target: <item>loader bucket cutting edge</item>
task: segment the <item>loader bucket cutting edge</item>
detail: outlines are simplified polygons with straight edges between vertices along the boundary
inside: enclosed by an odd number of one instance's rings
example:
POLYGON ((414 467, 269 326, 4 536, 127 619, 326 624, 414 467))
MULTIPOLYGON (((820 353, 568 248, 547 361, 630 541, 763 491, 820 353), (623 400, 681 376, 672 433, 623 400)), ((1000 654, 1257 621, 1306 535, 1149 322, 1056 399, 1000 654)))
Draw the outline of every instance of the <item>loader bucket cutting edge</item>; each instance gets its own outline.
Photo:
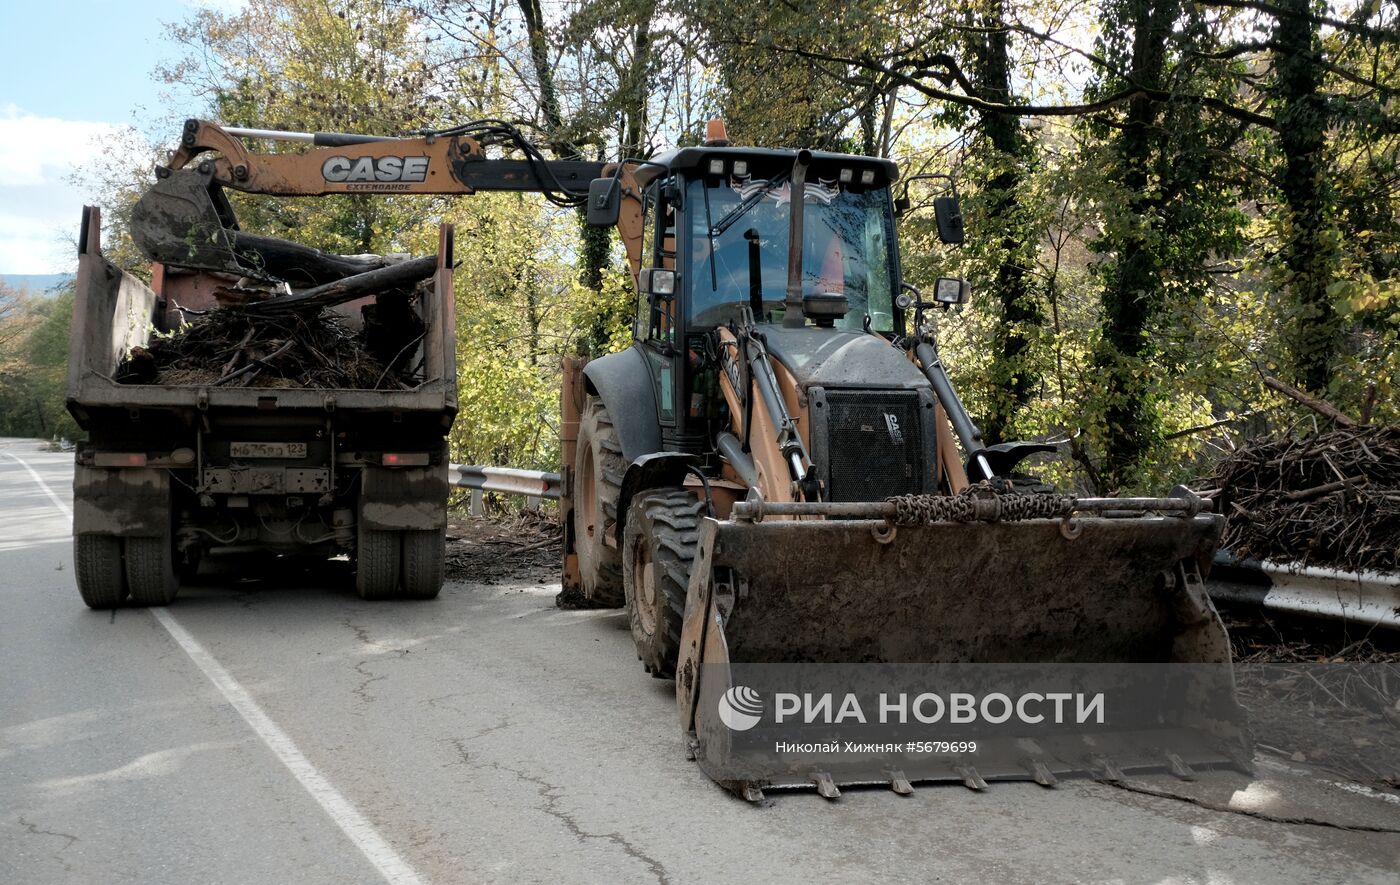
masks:
POLYGON ((839 785, 884 784, 901 792, 910 781, 953 781, 979 787, 997 779, 1033 780, 1050 787, 1061 776, 1081 775, 1113 780, 1130 771, 1166 770, 1188 777, 1194 768, 1228 767, 1248 771, 1252 748, 1233 684, 1227 635, 1203 588, 1200 575, 1220 541, 1221 517, 1080 518, 1077 535, 1065 533, 1059 520, 899 526, 891 539, 883 522, 857 520, 703 521, 684 625, 676 691, 683 730, 692 734, 700 767, 721 784, 752 799, 764 787, 809 787, 828 795, 839 785), (976 723, 952 728, 948 723, 854 732, 840 723, 775 723, 774 697, 781 693, 843 696, 917 690, 932 683, 974 691, 1044 691, 1045 685, 1089 687, 1105 692, 1113 715, 1095 727, 976 723), (766 705, 751 732, 722 721, 732 688, 766 705), (909 738, 977 741, 973 754, 907 752, 909 738), (823 753, 821 748, 853 736, 907 749, 869 754, 823 753), (775 741, 817 752, 773 753, 775 741))

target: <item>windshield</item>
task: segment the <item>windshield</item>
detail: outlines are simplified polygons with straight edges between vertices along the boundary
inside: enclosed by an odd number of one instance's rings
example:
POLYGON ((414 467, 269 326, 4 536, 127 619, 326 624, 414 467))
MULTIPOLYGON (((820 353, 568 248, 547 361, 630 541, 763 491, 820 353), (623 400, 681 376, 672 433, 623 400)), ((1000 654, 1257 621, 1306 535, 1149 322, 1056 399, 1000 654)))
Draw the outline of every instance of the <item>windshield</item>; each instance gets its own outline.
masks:
MULTIPOLYGON (((761 323, 781 319, 787 284, 787 258, 790 224, 790 185, 786 182, 751 181, 740 185, 725 181, 690 181, 686 205, 691 224, 689 273, 691 326, 713 326, 737 319, 739 306, 750 303, 756 268, 762 307, 754 316, 761 323)), ((804 295, 832 292, 847 296, 849 313, 835 324, 839 328, 861 330, 868 315, 876 331, 893 332, 892 289, 892 236, 887 188, 876 188, 858 192, 811 181, 806 185, 802 278, 804 295)))

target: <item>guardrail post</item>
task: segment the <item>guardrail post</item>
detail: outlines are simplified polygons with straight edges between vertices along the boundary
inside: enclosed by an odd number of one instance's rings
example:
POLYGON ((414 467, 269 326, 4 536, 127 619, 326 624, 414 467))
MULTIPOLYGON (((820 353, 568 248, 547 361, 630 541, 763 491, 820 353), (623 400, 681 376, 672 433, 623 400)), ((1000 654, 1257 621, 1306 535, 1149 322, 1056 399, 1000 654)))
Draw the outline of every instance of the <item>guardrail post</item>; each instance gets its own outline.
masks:
POLYGON ((470 514, 474 517, 483 517, 485 514, 483 490, 477 489, 472 489, 470 497, 470 514))
POLYGON ((526 509, 532 511, 538 511, 540 507, 542 499, 537 496, 526 496, 526 509))

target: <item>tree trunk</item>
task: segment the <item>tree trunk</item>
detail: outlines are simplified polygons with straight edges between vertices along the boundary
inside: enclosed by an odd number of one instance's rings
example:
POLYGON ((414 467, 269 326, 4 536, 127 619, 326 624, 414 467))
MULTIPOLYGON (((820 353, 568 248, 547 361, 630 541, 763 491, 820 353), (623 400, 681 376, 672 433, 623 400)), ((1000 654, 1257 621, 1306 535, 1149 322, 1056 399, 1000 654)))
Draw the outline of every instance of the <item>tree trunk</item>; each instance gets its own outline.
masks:
MULTIPOLYGON (((1104 413, 1107 433, 1103 476, 1113 492, 1131 484, 1159 428, 1149 397, 1149 380, 1145 364, 1152 350, 1147 331, 1161 301, 1161 273, 1146 224, 1121 225, 1122 233, 1108 240, 1115 257, 1105 268, 1105 284, 1102 294, 1102 341, 1094 360, 1106 383, 1104 413)), ((1132 219, 1144 219, 1156 216, 1161 191, 1151 183, 1150 168, 1165 136, 1156 125, 1159 115, 1158 102, 1141 95, 1130 100, 1125 122, 1114 145, 1117 176, 1130 196, 1127 212, 1132 219)), ((1157 88, 1163 80, 1167 42, 1177 5, 1173 0, 1129 0, 1125 5, 1127 23, 1133 30, 1131 76, 1134 82, 1157 88)))
MULTIPOLYGON (((548 46, 540 0, 519 0, 519 6, 525 19, 532 62, 540 88, 541 108, 551 137, 551 147, 561 159, 582 159, 582 152, 579 145, 564 138, 562 115, 548 55, 548 46)), ((595 291, 601 291, 603 276, 608 266, 611 250, 609 229, 589 226, 586 220, 586 207, 580 206, 577 211, 581 249, 580 254, 579 280, 581 284, 595 291)), ((590 351, 600 343, 596 333, 590 334, 588 345, 590 351)))
POLYGON ((633 53, 627 72, 627 78, 621 89, 626 123, 623 148, 624 156, 636 156, 645 151, 645 125, 649 101, 649 79, 647 75, 651 62, 650 26, 655 10, 655 3, 648 0, 639 4, 633 34, 633 53))
POLYGON ((1323 77, 1320 45, 1309 0, 1278 0, 1282 13, 1276 17, 1273 33, 1279 143, 1284 158, 1280 178, 1284 209, 1282 257, 1286 272, 1286 285, 1292 301, 1292 317, 1287 344, 1293 377, 1304 388, 1321 394, 1329 385, 1341 336, 1340 323, 1327 292, 1335 261, 1330 189, 1325 179, 1324 156, 1329 118, 1326 97, 1320 93, 1323 77))
MULTIPOLYGON (((1027 271, 1034 259, 1035 237, 1022 206, 1020 194, 1028 167, 1034 162, 1034 146, 1026 137, 1017 115, 982 113, 981 128, 996 156, 994 162, 1002 168, 987 184, 987 228, 999 236, 1000 262, 996 275, 993 294, 1002 312, 994 331, 993 362, 990 370, 991 408, 985 419, 984 435, 991 444, 1006 440, 1018 412, 1029 401, 1041 379, 1029 363, 1032 330, 1044 321, 1027 271)), ((981 21, 986 29, 976 40, 974 51, 976 84, 983 99, 1002 104, 1014 104, 1008 56, 1008 35, 1004 29, 1004 0, 990 0, 981 21)))

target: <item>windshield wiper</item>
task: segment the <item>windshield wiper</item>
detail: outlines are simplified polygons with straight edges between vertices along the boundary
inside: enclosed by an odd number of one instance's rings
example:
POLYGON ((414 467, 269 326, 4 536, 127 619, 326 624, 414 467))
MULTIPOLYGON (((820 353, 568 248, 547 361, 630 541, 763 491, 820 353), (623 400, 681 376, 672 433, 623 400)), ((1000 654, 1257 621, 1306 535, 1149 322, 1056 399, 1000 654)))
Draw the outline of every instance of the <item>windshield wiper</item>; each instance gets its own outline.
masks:
POLYGON ((709 248, 708 261, 711 270, 712 290, 718 290, 717 273, 715 258, 715 239, 717 235, 712 224, 711 215, 711 208, 709 196, 709 190, 708 186, 702 186, 709 248))
POLYGON ((721 235, 740 218, 754 207, 760 200, 774 189, 787 181, 790 173, 784 172, 768 182, 765 186, 757 190, 738 204, 711 228, 711 237, 716 237, 721 235))

